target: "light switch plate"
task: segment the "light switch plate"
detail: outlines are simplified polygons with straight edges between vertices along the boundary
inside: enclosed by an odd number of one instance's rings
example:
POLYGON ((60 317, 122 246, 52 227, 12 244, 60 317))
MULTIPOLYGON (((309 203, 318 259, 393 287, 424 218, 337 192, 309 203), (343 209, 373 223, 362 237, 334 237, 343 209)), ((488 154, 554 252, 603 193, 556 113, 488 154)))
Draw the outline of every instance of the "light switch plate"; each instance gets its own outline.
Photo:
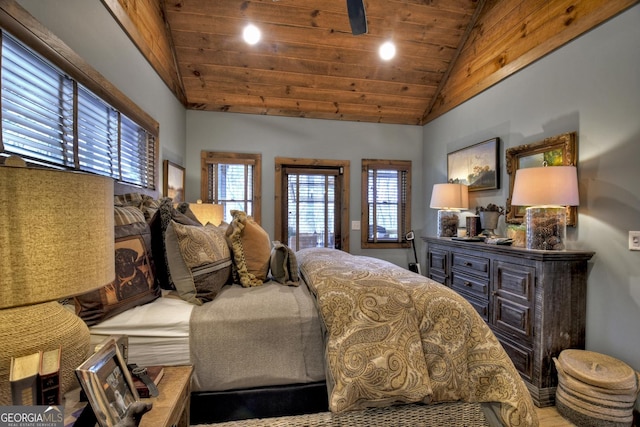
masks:
POLYGON ((351 225, 352 230, 360 230, 360 221, 354 220, 351 225))
POLYGON ((640 231, 629 231, 629 250, 631 250, 640 251, 640 231))

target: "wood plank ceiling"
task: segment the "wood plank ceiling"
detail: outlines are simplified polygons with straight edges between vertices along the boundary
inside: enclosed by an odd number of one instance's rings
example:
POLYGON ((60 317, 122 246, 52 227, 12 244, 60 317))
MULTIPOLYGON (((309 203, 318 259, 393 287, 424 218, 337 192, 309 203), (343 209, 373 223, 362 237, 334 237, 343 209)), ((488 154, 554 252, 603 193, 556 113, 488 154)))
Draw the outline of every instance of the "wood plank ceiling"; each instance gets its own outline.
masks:
POLYGON ((631 0, 364 0, 369 33, 355 36, 351 31, 345 0, 102 0, 169 87, 188 109, 369 122, 423 125, 637 2, 631 0), (241 39, 242 28, 251 22, 262 30, 262 40, 251 47, 241 39), (389 61, 380 60, 378 54, 379 45, 388 39, 396 44, 397 56, 389 61))

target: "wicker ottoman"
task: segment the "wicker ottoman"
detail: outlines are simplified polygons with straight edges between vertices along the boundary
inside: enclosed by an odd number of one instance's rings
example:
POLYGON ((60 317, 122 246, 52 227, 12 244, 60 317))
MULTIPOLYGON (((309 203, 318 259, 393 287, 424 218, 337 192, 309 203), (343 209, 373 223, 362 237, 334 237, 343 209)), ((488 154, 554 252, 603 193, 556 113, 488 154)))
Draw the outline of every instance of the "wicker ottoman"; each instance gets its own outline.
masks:
POLYGON ((610 356, 583 350, 563 350, 558 357, 553 359, 558 372, 558 385, 556 395, 556 405, 559 413, 564 417, 578 426, 601 427, 628 427, 632 425, 633 419, 633 407, 639 391, 640 374, 624 363, 610 356))

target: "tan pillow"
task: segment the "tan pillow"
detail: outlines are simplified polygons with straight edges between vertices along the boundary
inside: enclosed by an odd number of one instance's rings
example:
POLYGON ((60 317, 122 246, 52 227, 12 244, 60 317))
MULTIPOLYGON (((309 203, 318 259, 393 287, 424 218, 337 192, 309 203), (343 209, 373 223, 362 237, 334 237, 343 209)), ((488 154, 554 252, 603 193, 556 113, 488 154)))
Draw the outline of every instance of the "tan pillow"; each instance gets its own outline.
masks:
POLYGON ((203 226, 184 225, 172 220, 167 227, 165 234, 165 245, 169 270, 176 289, 181 298, 196 305, 201 305, 205 302, 212 301, 231 277, 231 256, 224 234, 224 230, 210 224, 203 226))
POLYGON ((271 242, 268 233, 251 217, 247 216, 245 212, 233 210, 231 212, 233 218, 226 231, 226 235, 233 253, 233 258, 234 268, 239 278, 240 284, 245 287, 256 286, 261 285, 268 278, 271 252, 271 242))

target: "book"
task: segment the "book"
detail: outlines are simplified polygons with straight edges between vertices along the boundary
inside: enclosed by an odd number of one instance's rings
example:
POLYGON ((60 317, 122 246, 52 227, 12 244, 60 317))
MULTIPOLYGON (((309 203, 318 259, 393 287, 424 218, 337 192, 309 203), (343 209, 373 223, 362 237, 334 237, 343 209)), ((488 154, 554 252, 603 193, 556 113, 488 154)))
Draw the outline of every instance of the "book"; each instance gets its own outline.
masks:
POLYGON ((61 401, 60 398, 60 369, 61 347, 42 352, 40 363, 38 386, 38 404, 43 405, 59 405, 61 401))
POLYGON ((9 376, 13 405, 19 406, 26 405, 36 405, 38 393, 37 388, 41 356, 41 352, 18 357, 12 357, 10 368, 10 376, 9 376))
MULTIPOLYGON (((157 387, 164 374, 164 368, 161 366, 148 366, 147 369, 147 374, 157 387)), ((133 376, 133 381, 136 388, 141 399, 142 398, 149 398, 150 396, 149 390, 147 386, 140 378, 133 376)))

